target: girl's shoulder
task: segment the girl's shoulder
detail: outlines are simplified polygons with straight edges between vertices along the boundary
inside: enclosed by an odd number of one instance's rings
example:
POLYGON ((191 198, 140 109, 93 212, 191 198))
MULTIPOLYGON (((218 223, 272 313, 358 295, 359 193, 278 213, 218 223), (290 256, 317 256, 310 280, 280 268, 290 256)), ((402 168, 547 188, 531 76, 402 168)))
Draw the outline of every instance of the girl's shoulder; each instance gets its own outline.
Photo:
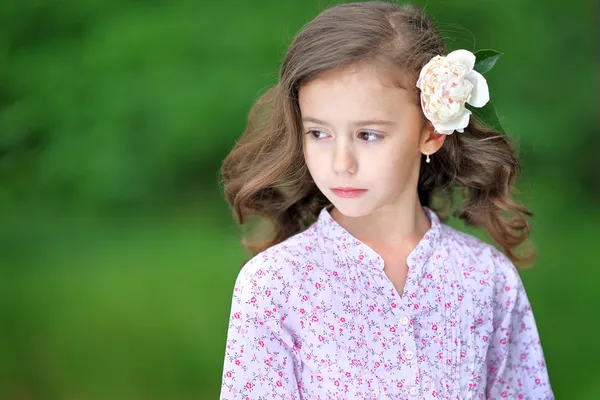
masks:
POLYGON ((318 234, 313 225, 304 231, 294 235, 279 243, 268 248, 257 254, 245 263, 240 271, 236 280, 236 287, 261 287, 265 291, 283 293, 288 293, 294 282, 301 278, 298 266, 307 264, 319 254, 318 234))
POLYGON ((516 281, 519 275, 515 264, 503 252, 493 245, 474 235, 457 229, 446 224, 442 224, 442 231, 440 243, 441 252, 448 257, 452 259, 453 263, 467 269, 467 272, 507 281, 516 281))

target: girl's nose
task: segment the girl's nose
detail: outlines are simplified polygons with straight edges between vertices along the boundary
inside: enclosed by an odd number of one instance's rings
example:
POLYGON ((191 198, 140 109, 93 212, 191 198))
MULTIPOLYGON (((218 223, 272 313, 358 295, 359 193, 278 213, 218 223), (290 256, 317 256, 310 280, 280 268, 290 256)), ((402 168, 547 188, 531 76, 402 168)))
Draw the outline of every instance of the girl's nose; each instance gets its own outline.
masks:
POLYGON ((353 150, 346 145, 340 145, 342 146, 337 146, 334 152, 333 167, 334 171, 338 174, 349 173, 353 174, 356 173, 357 167, 357 162, 356 157, 353 150))

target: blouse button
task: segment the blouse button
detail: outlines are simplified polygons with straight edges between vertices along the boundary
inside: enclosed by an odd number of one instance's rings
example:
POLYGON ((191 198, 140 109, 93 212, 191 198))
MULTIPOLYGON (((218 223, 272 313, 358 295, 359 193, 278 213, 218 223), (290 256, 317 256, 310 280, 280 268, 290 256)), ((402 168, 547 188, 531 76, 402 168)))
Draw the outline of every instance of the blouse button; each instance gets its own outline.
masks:
POLYGON ((409 318, 406 316, 404 316, 400 318, 400 321, 401 325, 405 325, 404 326, 408 325, 409 321, 409 318))
POLYGON ((410 350, 407 350, 405 355, 408 360, 410 360, 414 357, 414 353, 410 350))
POLYGON ((417 387, 415 386, 414 386, 410 388, 409 392, 411 396, 414 396, 418 395, 419 391, 417 387))

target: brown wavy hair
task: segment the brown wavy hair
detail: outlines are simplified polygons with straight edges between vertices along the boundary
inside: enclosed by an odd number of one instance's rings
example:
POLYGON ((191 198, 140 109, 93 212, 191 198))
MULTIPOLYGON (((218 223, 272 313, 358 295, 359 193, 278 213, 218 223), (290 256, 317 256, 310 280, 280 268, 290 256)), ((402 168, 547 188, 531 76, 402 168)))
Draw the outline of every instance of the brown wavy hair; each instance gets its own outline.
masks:
MULTIPOLYGON (((421 68, 435 55, 447 55, 443 40, 438 29, 422 8, 412 4, 398 4, 383 2, 364 2, 338 5, 323 11, 296 35, 283 60, 277 84, 266 91, 251 109, 245 131, 223 163, 221 173, 225 196, 239 224, 244 226, 253 215, 270 223, 266 239, 259 242, 243 241, 246 248, 255 254, 305 229, 315 221, 321 208, 332 205, 312 181, 303 157, 301 116, 298 101, 298 88, 326 72, 360 63, 367 63, 386 68, 390 73, 402 72, 396 84, 414 92, 414 100, 419 102, 419 90, 415 85, 421 68)), ((465 132, 449 135, 431 163, 421 163, 417 194, 422 205, 433 208, 444 222, 450 213, 458 191, 461 203, 452 213, 468 226, 484 228, 515 264, 531 263, 537 257, 533 250, 523 256, 515 255, 515 248, 526 240, 530 232, 530 224, 526 218, 534 215, 527 208, 511 199, 511 191, 520 172, 520 163, 508 136, 487 128, 472 114, 465 132)))

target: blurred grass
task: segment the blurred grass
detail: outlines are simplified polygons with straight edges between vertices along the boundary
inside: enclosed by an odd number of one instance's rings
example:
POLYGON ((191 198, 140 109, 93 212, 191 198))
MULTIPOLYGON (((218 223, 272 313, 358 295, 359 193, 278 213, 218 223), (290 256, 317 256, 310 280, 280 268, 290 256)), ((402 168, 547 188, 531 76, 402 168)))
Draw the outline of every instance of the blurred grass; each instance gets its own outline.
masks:
MULTIPOLYGON (((245 256, 237 241, 237 232, 231 222, 224 224, 221 213, 228 212, 222 203, 204 209, 184 210, 157 218, 132 217, 109 221, 79 218, 57 218, 40 221, 21 239, 31 245, 18 251, 27 264, 1 269, 0 336, 0 399, 212 399, 218 396, 233 283, 245 256), (33 238, 48 243, 47 234, 56 236, 52 246, 37 254, 30 251, 38 247, 33 238)), ((536 316, 557 398, 584 399, 599 393, 595 379, 600 375, 600 368, 596 362, 600 354, 589 345, 595 342, 597 321, 589 315, 590 305, 598 304, 595 295, 600 272, 597 268, 599 259, 589 256, 595 253, 600 216, 592 209, 581 208, 562 212, 573 200, 536 181, 531 206, 536 213, 533 236, 541 256, 536 266, 522 273, 536 316)))
MULTIPOLYGON (((43 221, 58 228, 53 233, 64 237, 51 248, 34 256, 38 261, 32 264, 31 254, 24 254, 32 268, 3 268, 0 277, 3 300, 0 304, 2 330, 0 334, 0 377, 0 398, 73 399, 173 399, 214 398, 215 384, 220 378, 223 353, 223 334, 229 317, 228 310, 233 282, 244 256, 235 244, 235 235, 214 223, 214 217, 200 215, 179 216, 168 219, 121 220, 105 226, 101 221, 80 220, 43 221)), ((37 244, 30 240, 33 249, 37 244)))

